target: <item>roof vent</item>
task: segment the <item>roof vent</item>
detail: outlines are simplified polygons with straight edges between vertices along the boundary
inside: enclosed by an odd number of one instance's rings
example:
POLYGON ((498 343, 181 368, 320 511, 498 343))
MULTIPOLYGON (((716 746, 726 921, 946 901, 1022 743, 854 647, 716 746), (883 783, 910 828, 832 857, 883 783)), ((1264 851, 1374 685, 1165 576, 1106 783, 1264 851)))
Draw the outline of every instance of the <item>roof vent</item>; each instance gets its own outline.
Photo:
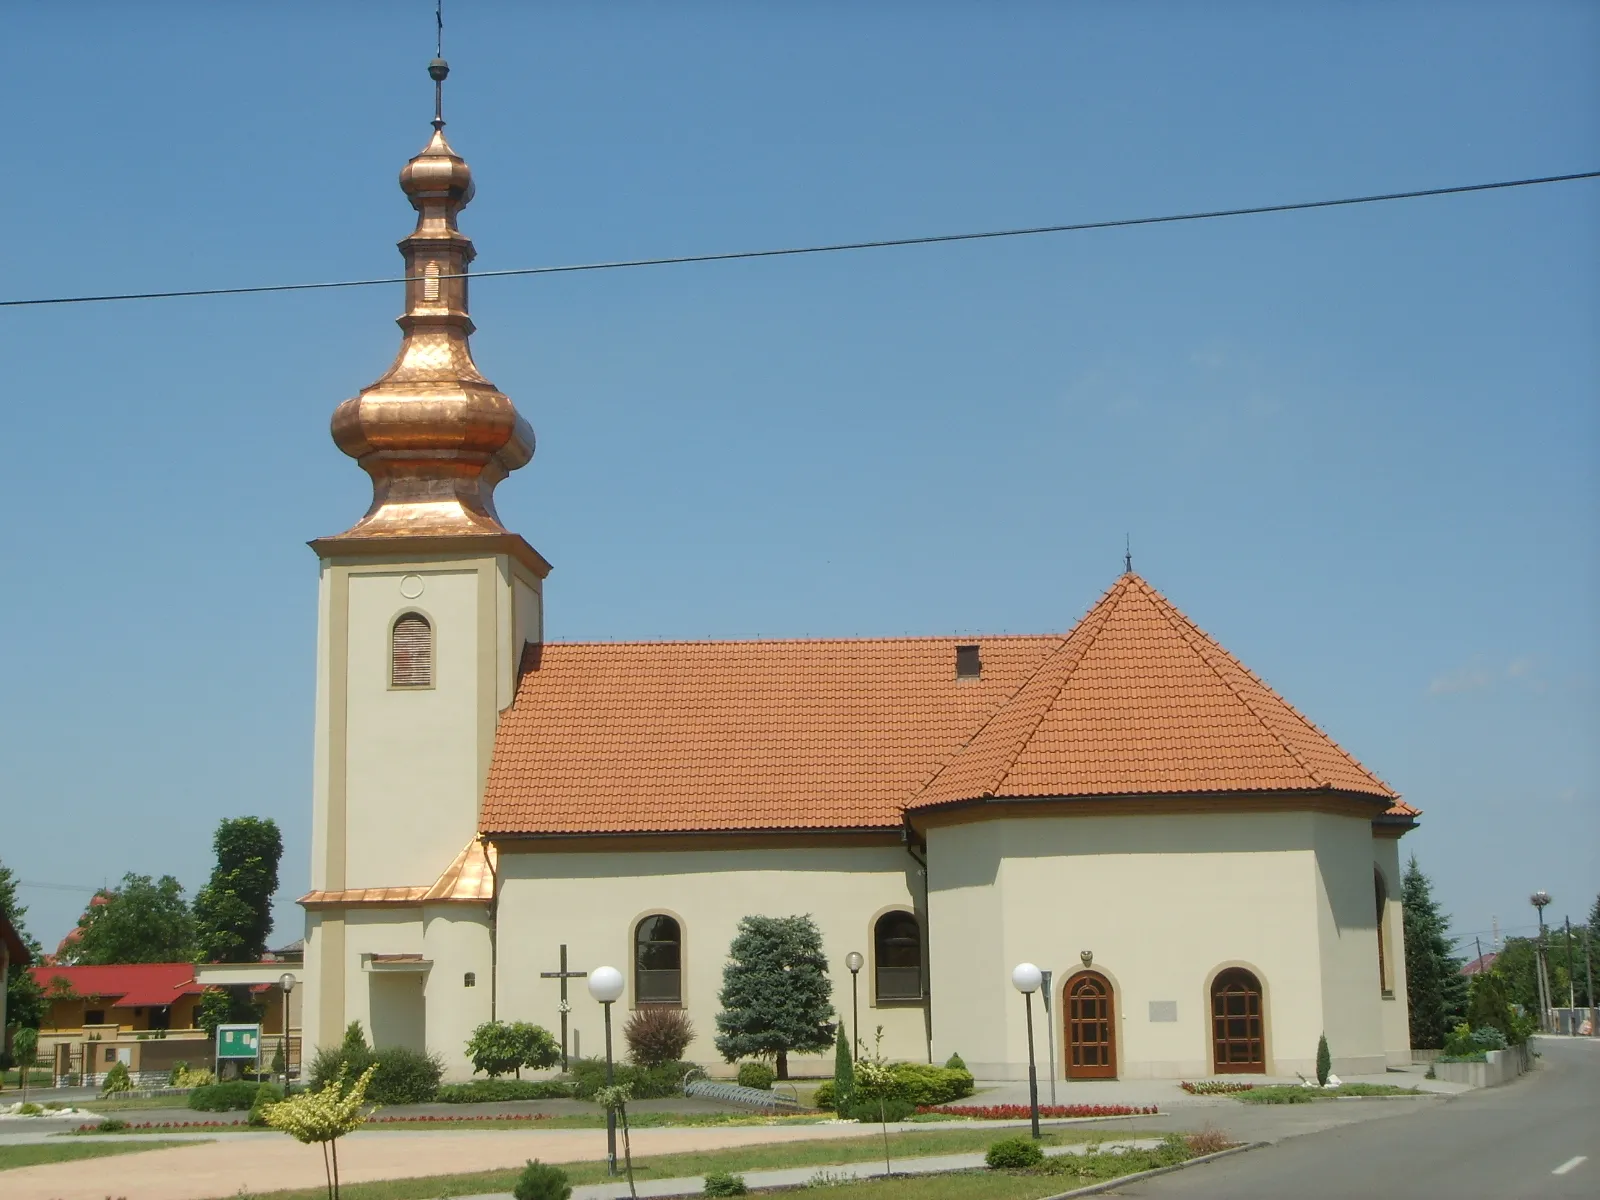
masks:
POLYGON ((955 673, 957 679, 975 679, 981 677, 981 666, 980 649, 977 644, 956 645, 956 666, 955 673))

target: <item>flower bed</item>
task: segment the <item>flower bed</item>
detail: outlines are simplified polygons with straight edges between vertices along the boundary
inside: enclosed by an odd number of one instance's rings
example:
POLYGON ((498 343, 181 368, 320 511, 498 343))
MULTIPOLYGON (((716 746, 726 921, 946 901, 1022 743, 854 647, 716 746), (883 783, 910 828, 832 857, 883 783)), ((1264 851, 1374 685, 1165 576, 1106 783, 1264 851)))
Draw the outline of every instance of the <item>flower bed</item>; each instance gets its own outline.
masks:
POLYGON ((1187 1093, 1197 1095, 1235 1094, 1252 1090, 1257 1086, 1253 1083, 1215 1080, 1194 1082, 1184 1081, 1179 1086, 1187 1093))
POLYGON ((112 1130, 102 1130, 100 1124, 82 1124, 74 1132, 83 1133, 116 1132, 144 1130, 200 1130, 224 1128, 243 1128, 248 1126, 248 1122, 244 1120, 223 1121, 219 1120, 201 1121, 149 1122, 130 1123, 118 1122, 121 1128, 112 1130))
MULTIPOLYGON (((965 1117, 981 1120, 1007 1120, 1028 1118, 1032 1114, 1029 1105, 1002 1104, 983 1106, 920 1106, 915 1110, 919 1114, 932 1114, 965 1117)), ((1040 1105, 1038 1110, 1040 1117, 1061 1118, 1153 1115, 1158 1112, 1157 1106, 1099 1105, 1040 1105)))

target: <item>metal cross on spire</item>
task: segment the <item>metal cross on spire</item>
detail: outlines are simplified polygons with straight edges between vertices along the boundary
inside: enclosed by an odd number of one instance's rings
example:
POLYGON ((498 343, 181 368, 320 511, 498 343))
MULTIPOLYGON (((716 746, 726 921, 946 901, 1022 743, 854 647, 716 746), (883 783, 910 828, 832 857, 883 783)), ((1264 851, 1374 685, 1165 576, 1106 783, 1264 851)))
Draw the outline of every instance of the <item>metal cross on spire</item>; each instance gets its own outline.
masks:
POLYGON ((1125 534, 1125 573, 1132 573, 1131 558, 1131 541, 1129 535, 1125 534))
POLYGON ((435 113, 432 124, 436 131, 442 130, 445 123, 442 114, 442 85, 449 72, 448 64, 442 56, 442 0, 436 0, 436 56, 429 64, 429 73, 435 84, 435 113))

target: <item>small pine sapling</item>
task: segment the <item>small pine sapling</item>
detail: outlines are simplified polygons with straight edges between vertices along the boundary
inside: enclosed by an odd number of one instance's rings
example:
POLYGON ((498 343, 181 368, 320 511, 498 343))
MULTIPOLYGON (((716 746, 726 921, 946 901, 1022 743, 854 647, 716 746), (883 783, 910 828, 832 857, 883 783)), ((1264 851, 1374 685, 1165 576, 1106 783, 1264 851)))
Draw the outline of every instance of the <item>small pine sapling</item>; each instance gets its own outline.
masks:
POLYGON ((1316 1056, 1316 1076, 1319 1087, 1326 1087, 1331 1071, 1331 1056, 1326 1036, 1322 1034, 1319 1038, 1316 1056))

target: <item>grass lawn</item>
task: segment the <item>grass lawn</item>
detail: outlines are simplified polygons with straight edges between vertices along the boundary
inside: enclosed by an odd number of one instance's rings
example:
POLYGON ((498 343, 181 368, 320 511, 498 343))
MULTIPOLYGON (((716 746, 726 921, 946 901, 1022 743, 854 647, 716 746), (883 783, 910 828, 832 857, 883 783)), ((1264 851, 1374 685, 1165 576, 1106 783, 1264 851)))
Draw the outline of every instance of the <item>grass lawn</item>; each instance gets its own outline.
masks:
POLYGON ((132 1143, 110 1142, 69 1142, 0 1146, 0 1170, 34 1165, 125 1154, 188 1145, 205 1144, 201 1140, 165 1141, 151 1139, 132 1143))
MULTIPOLYGON (((120 1111, 175 1108, 187 1108, 187 1095, 163 1095, 139 1099, 114 1099, 97 1097, 92 1099, 74 1102, 76 1106, 83 1107, 97 1113, 111 1113, 120 1111)), ((197 1113, 197 1117, 215 1115, 197 1113)))
MULTIPOLYGON (((882 1136, 861 1136, 852 1138, 762 1145, 634 1159, 634 1174, 640 1180, 696 1176, 719 1170, 739 1173, 788 1167, 818 1167, 883 1159, 882 1136)), ((425 1200, 510 1191, 519 1172, 515 1169, 346 1184, 340 1188, 342 1200, 425 1200)), ((981 1151, 1003 1137, 1016 1136, 1016 1129, 979 1128, 890 1134, 891 1158, 981 1151)), ((1107 1131, 1081 1127, 1044 1132, 1043 1145, 1054 1145, 1106 1139, 1107 1131)), ((604 1161, 561 1164, 573 1185, 606 1181, 604 1161)), ((963 1195, 1024 1198, 1051 1195, 1067 1189, 1060 1176, 1051 1176, 1035 1190, 957 1193, 963 1195)), ((248 1200, 325 1200, 326 1189, 316 1188, 254 1193, 248 1200)), ((942 1195, 946 1192, 885 1192, 885 1196, 942 1195)), ((1119 1139, 1153 1135, 1119 1130, 1115 1136, 1119 1139)), ((931 1186, 931 1180, 916 1181, 915 1186, 931 1186)), ((1100 1154, 1091 1158, 1117 1158, 1100 1154)))
POLYGON ((1311 1088, 1295 1085, 1274 1085, 1257 1087, 1249 1091, 1229 1094, 1232 1098, 1244 1103, 1259 1104, 1284 1104, 1307 1103, 1347 1096, 1395 1096, 1424 1094, 1418 1087, 1404 1088, 1395 1085, 1356 1083, 1343 1085, 1332 1089, 1311 1088))

